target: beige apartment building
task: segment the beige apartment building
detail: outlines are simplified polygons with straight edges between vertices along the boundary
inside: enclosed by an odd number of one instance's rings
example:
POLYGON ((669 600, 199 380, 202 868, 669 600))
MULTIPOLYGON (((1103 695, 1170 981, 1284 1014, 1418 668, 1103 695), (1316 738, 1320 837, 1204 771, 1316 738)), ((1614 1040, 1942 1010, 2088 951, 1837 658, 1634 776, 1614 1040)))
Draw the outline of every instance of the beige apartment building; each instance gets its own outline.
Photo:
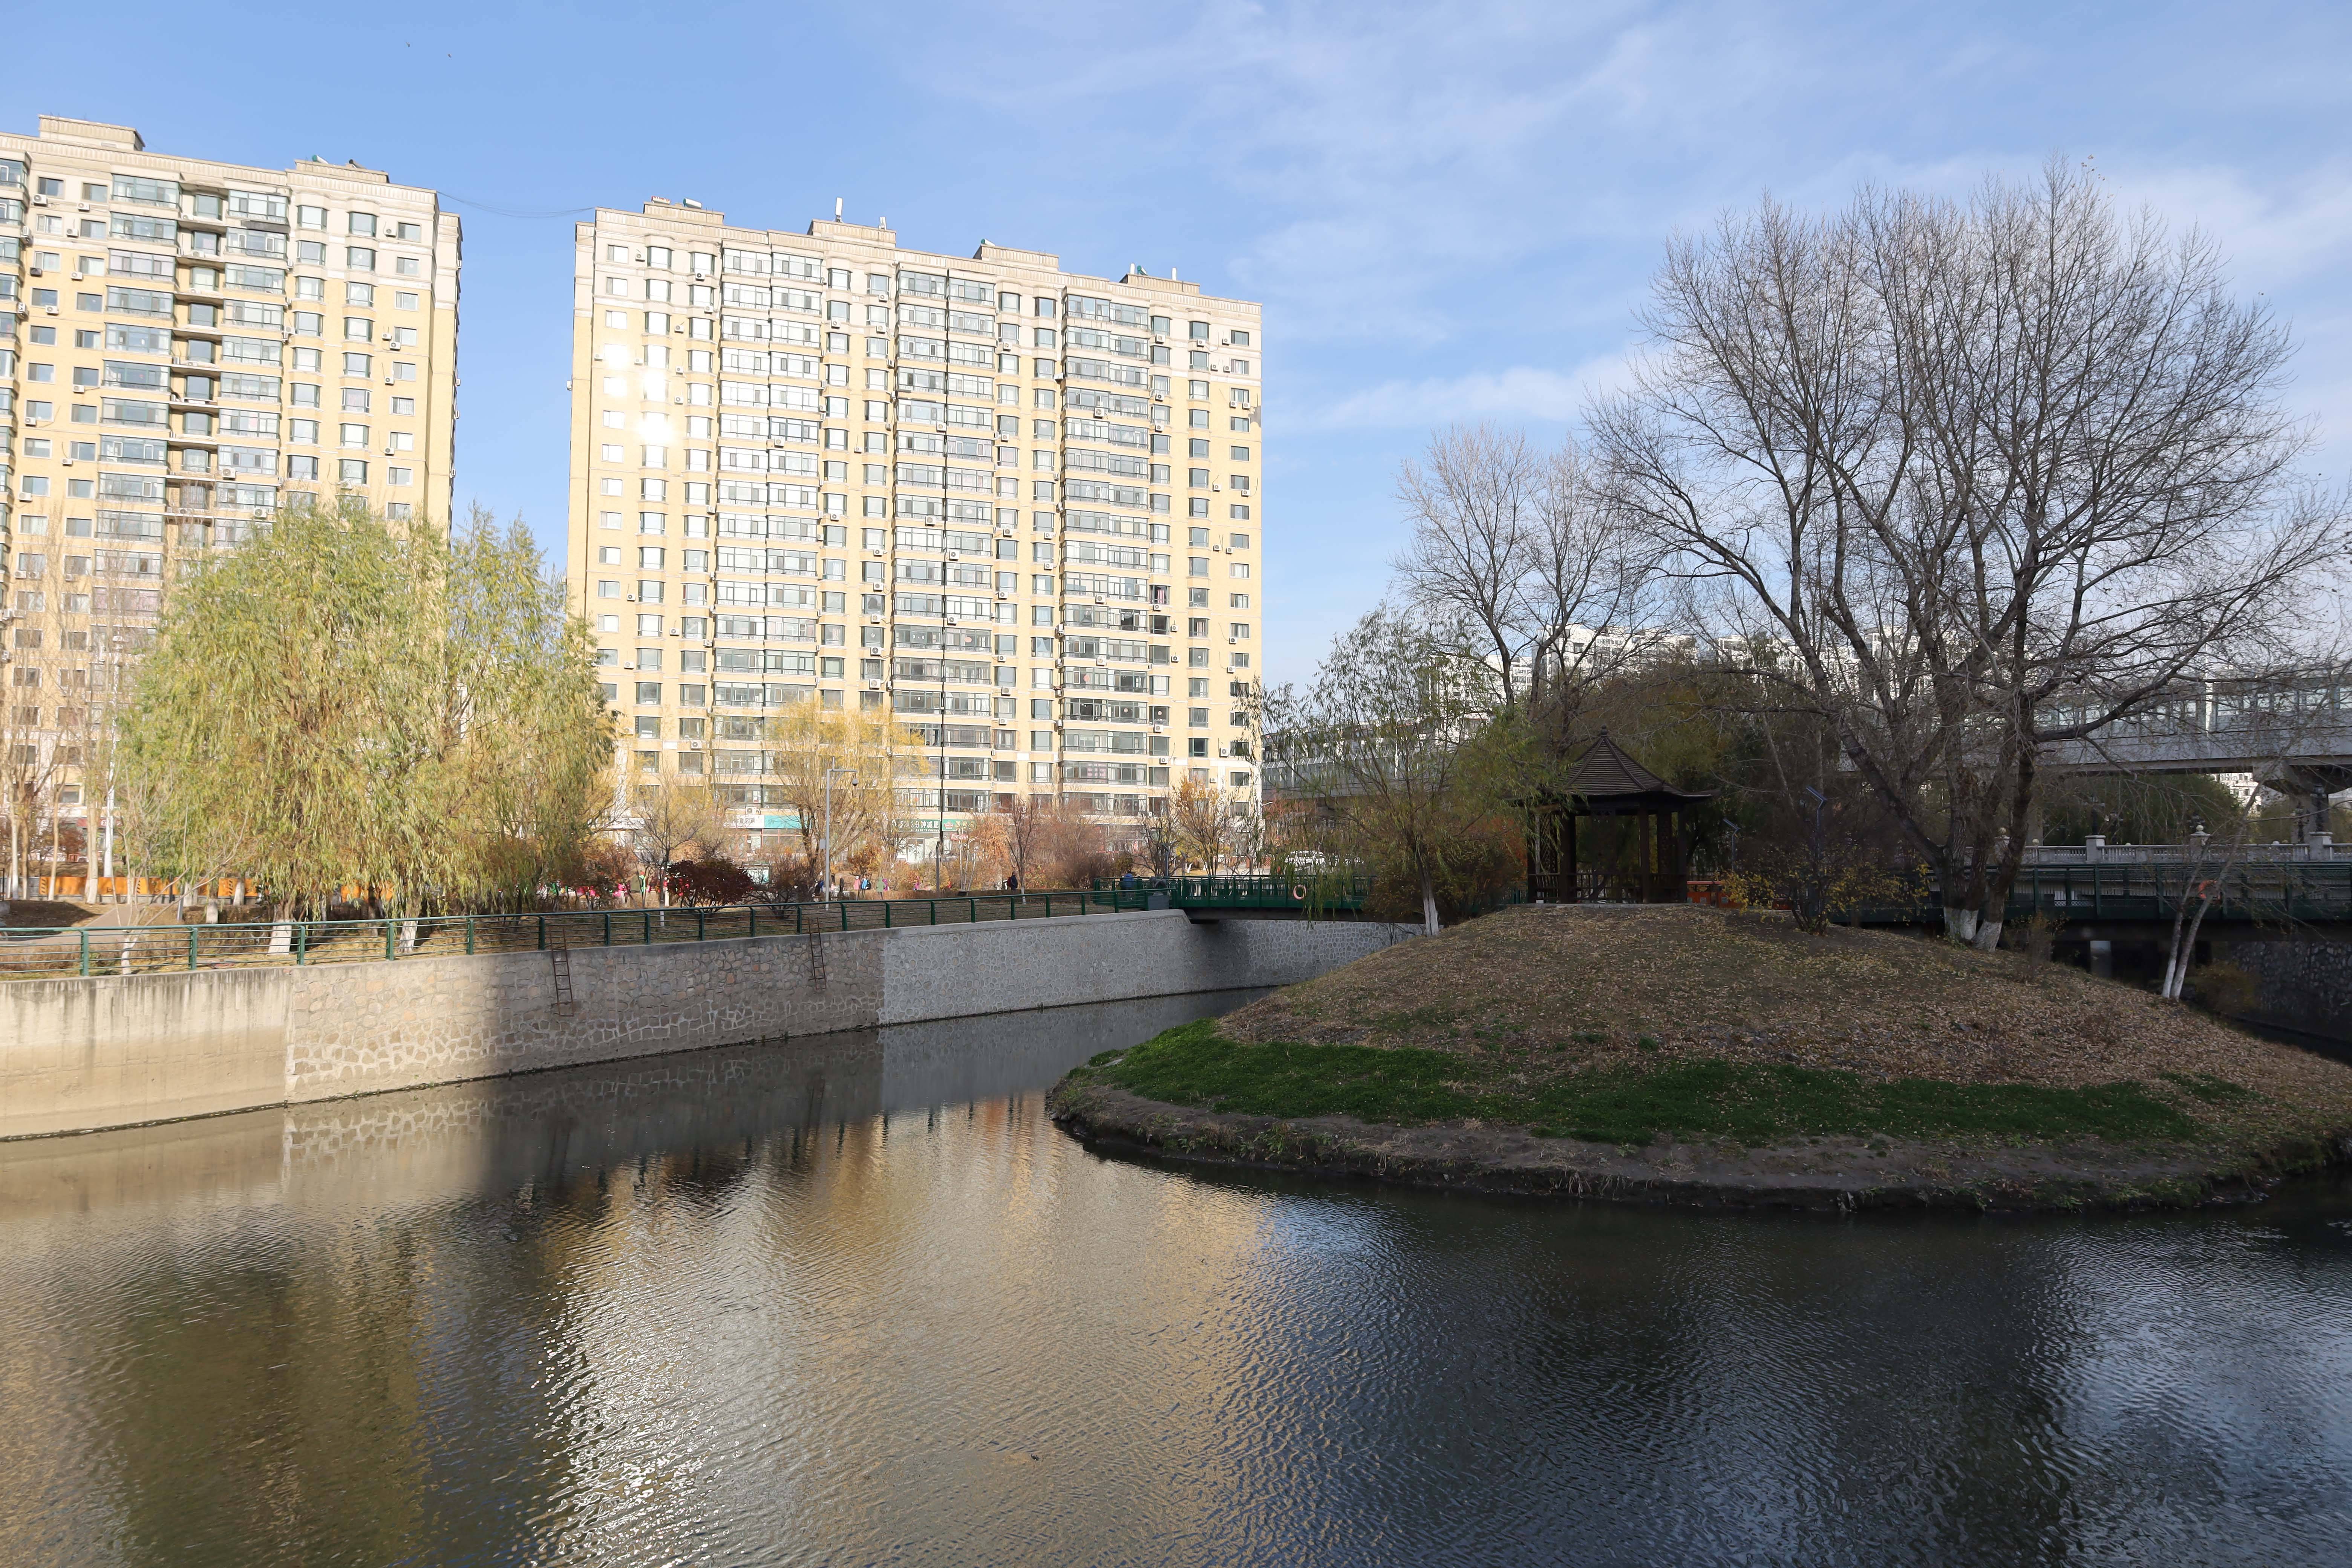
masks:
POLYGON ((575 602, 591 619, 633 774, 711 776, 742 805, 745 825, 793 826, 762 787, 766 721, 794 702, 890 712, 929 742, 927 776, 908 793, 916 825, 934 833, 1030 795, 1061 796, 1130 834, 1187 772, 1244 797, 1259 786, 1248 700, 1261 669, 1261 310, 1136 269, 1114 280, 1065 273, 1053 255, 983 243, 968 258, 900 249, 890 228, 820 219, 800 232, 739 227, 698 205, 654 199, 638 213, 603 209, 576 230, 570 567, 575 602))
POLYGON ((0 760, 12 787, 43 796, 70 817, 84 806, 80 763, 128 665, 149 639, 171 584, 189 564, 236 544, 255 523, 297 495, 357 494, 391 517, 447 526, 451 494, 460 227, 430 190, 394 184, 383 172, 310 160, 273 170, 149 152, 131 128, 42 115, 36 136, 0 134, 0 553, 7 566, 0 628, 6 707, 0 760))

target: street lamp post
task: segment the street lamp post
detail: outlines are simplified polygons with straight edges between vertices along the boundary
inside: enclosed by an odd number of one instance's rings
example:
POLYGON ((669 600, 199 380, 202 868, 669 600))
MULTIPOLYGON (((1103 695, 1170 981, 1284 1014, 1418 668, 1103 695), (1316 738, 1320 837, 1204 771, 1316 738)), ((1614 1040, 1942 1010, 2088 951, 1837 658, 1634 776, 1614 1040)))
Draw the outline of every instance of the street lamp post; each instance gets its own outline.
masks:
POLYGON ((834 779, 840 775, 855 783, 856 774, 855 770, 829 767, 824 770, 822 780, 823 817, 821 827, 821 850, 823 860, 820 888, 820 901, 825 901, 832 888, 831 794, 834 779))

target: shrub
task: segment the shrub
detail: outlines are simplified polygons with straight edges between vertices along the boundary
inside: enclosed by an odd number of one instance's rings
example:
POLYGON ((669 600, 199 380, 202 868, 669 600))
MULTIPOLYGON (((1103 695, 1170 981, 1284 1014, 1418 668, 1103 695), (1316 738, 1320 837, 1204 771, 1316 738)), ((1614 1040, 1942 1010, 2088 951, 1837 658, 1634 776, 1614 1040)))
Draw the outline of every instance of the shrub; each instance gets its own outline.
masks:
POLYGON ((673 863, 667 869, 673 896, 688 904, 738 904, 747 900, 756 885, 749 871, 719 856, 673 863))

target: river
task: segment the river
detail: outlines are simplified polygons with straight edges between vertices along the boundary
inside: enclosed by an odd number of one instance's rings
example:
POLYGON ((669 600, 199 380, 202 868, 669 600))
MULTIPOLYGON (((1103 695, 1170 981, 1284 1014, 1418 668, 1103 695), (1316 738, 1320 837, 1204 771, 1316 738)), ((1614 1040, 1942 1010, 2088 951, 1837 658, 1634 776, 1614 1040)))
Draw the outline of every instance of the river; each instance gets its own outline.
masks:
POLYGON ((523 1564, 2334 1563, 2352 1560, 2352 1184, 2312 1181, 2249 1207, 2126 1218, 1767 1217, 1551 1205, 1153 1166, 1092 1156, 1045 1121, 1041 1093, 1066 1065, 1239 997, 1110 1005, 714 1052, 0 1148, 0 1563, 32 1564, 523 1564))

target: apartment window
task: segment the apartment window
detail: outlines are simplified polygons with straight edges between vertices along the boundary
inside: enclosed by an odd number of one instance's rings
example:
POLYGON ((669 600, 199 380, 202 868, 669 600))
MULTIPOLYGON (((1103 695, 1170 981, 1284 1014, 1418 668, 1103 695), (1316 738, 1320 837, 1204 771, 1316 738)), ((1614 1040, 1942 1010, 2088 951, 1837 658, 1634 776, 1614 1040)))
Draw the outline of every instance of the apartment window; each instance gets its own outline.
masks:
POLYGON ((367 481, 368 464, 362 459, 346 459, 339 461, 339 480, 345 485, 364 485, 367 481))
POLYGON ((366 353, 346 352, 342 357, 342 374, 348 377, 365 378, 371 374, 372 356, 366 353))
POLYGON ((346 268, 352 270, 373 271, 375 267, 375 251, 367 247, 349 247, 346 250, 346 268))
POLYGON ((375 215, 356 211, 349 214, 347 232, 353 236, 374 237, 377 233, 377 220, 375 215))
POLYGON ((624 564, 623 549, 616 546, 603 546, 598 549, 599 564, 617 567, 624 564))
POLYGON ((1196 400, 1206 400, 1209 396, 1209 383, 1203 380, 1192 380, 1188 382, 1188 397, 1196 400))
POLYGON ((345 412, 371 412, 371 391, 366 388, 347 388, 341 391, 341 406, 345 412))
POLYGON ((296 208, 296 218, 298 226, 310 229, 324 229, 327 226, 327 211, 322 205, 300 205, 296 208))
MULTIPOLYGON (((642 705, 658 705, 661 700, 661 683, 657 681, 637 681, 635 685, 635 701, 642 705)), ((642 719, 638 721, 641 726, 648 721, 642 719)), ((639 733, 645 732, 641 727, 639 733)))
POLYGON ((369 443, 369 426, 361 424, 346 423, 340 426, 341 445, 345 447, 364 448, 369 443))
POLYGON ((1229 447, 1229 460, 1245 462, 1250 460, 1250 448, 1246 446, 1235 445, 1229 447))
POLYGON ((1188 516, 1204 518, 1210 515, 1209 503, 1205 498, 1195 498, 1188 500, 1188 516))
POLYGON ((1251 547, 1251 535, 1242 532, 1235 532, 1229 535, 1230 547, 1236 550, 1245 550, 1251 547))
POLYGON ((369 319, 357 317, 345 317, 343 321, 343 335, 347 342, 365 342, 373 338, 373 323, 369 319))
POLYGON ((395 259, 395 271, 399 276, 414 278, 422 276, 422 265, 419 258, 409 257, 403 257, 395 259))
POLYGON ((358 282, 348 282, 345 287, 345 301, 347 305, 372 307, 374 302, 374 289, 373 285, 358 282))
POLYGON ((1250 563, 1244 562, 1236 561, 1231 563, 1229 568, 1229 577, 1237 580, 1247 580, 1251 574, 1250 563))
POLYGON ((1188 557, 1188 576, 1206 578, 1209 574, 1209 563, 1206 557, 1188 557))

